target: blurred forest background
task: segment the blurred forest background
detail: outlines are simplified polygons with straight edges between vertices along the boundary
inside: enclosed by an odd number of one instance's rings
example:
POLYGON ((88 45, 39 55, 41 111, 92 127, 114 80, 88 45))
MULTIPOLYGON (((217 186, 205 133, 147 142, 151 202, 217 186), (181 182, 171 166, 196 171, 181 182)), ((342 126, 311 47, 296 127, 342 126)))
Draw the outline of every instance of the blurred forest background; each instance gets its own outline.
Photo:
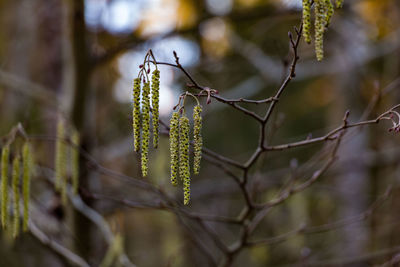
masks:
MULTIPOLYGON (((119 173, 139 179, 182 203, 182 188, 170 186, 169 139, 163 135, 158 151, 150 150, 149 178, 140 178, 140 157, 133 151, 131 98, 133 81, 148 49, 152 49, 157 60, 174 63, 173 50, 177 52, 182 64, 200 84, 219 90, 220 95, 229 98, 263 99, 274 95, 287 74, 292 58, 288 33, 301 24, 301 0, 0 0, 0 136, 4 136, 20 121, 32 139, 37 169, 32 181, 32 221, 50 243, 28 233, 14 240, 2 230, 0 245, 0 266, 85 266, 83 262, 73 264, 70 259, 78 256, 90 266, 100 266, 111 246, 117 247, 121 236, 124 249, 118 249, 120 258, 110 266, 211 266, 224 263, 223 248, 234 246, 244 232, 240 224, 202 220, 192 214, 237 217, 245 205, 241 189, 222 168, 203 159, 201 174, 193 177, 191 205, 183 209, 193 217, 162 206, 160 196, 142 188, 119 173), (83 148, 102 168, 82 158, 80 196, 72 198, 68 206, 63 206, 50 181, 52 176, 57 118, 61 112, 81 134, 83 148), (62 245, 65 250, 57 250, 55 243, 62 245)), ((392 126, 389 121, 347 131, 333 165, 311 187, 270 209, 249 238, 263 242, 244 246, 227 265, 241 266, 388 266, 399 261, 400 245, 400 135, 386 131, 392 126), (384 195, 391 186, 391 195, 384 195)), ((272 146, 324 135, 341 124, 346 110, 350 110, 349 122, 372 119, 400 102, 400 0, 345 0, 343 8, 335 11, 331 25, 325 35, 325 60, 316 62, 313 46, 301 40, 296 75, 279 101, 267 129, 268 143, 272 146)), ((293 149, 263 154, 249 171, 248 189, 257 204, 273 199, 294 176, 306 179, 322 166, 329 150, 322 143, 293 149)), ((202 98, 204 146, 238 162, 246 162, 258 144, 258 127, 254 120, 229 106, 213 100, 208 106, 202 98)), ((168 122, 179 95, 186 90, 187 78, 178 69, 160 65, 161 76, 160 109, 161 120, 168 122)), ((260 114, 266 111, 267 104, 245 106, 260 114)))

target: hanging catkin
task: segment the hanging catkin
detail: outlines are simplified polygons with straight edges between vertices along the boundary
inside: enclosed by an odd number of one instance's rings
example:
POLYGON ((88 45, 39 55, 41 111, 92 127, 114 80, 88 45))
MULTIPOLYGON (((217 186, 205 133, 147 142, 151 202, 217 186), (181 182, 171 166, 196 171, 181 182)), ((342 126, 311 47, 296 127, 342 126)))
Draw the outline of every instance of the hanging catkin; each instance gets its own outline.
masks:
POLYGON ((150 130, 150 96, 149 98, 150 90, 150 86, 149 82, 146 82, 143 87, 142 96, 142 137, 141 150, 142 148, 141 155, 141 163, 142 173, 143 177, 146 177, 148 172, 148 152, 149 148, 150 130))
POLYGON ((156 148, 158 147, 159 137, 159 99, 160 79, 160 71, 157 69, 153 71, 152 80, 151 90, 152 98, 151 105, 152 103, 152 116, 153 136, 153 147, 156 148))
POLYGON ((341 8, 343 5, 344 0, 336 0, 336 8, 341 8))
POLYGON ((328 27, 330 23, 332 16, 334 12, 334 7, 331 1, 332 0, 325 0, 325 9, 327 13, 326 16, 325 26, 328 27))
POLYGON ((105 255, 99 267, 110 267, 114 266, 119 265, 117 261, 120 255, 123 251, 123 239, 121 235, 122 234, 116 234, 105 255))
POLYGON ((190 200, 190 177, 189 154, 189 120, 184 113, 180 118, 179 125, 179 173, 180 177, 183 181, 184 197, 184 205, 188 205, 190 200))
POLYGON ((202 118, 201 116, 202 108, 199 104, 194 107, 193 115, 194 125, 193 129, 194 143, 194 158, 193 162, 194 166, 193 171, 195 175, 199 174, 200 169, 200 165, 202 154, 202 148, 203 142, 201 133, 202 125, 202 118))
POLYGON ((2 193, 1 200, 1 219, 2 227, 5 228, 7 227, 8 213, 8 175, 9 153, 9 145, 5 145, 2 150, 1 161, 1 195, 2 193))
POLYGON ((310 0, 303 0, 303 10, 302 14, 303 18, 302 17, 303 27, 303 36, 306 42, 309 43, 311 42, 311 4, 310 0))
POLYGON ((317 60, 320 61, 322 60, 324 56, 323 47, 323 37, 325 29, 326 18, 325 17, 325 3, 324 5, 325 0, 316 0, 314 1, 315 5, 315 49, 317 60))
POLYGON ((65 129, 64 120, 60 118, 57 125, 57 136, 55 158, 55 186, 57 191, 61 191, 63 183, 65 179, 66 173, 66 158, 65 137, 65 129))
POLYGON ((72 145, 71 152, 71 173, 72 183, 73 193, 76 194, 78 193, 79 181, 79 150, 80 140, 79 133, 75 130, 72 135, 71 140, 73 147, 72 145))
POLYGON ((141 82, 139 77, 134 79, 133 94, 133 114, 132 112, 133 118, 133 125, 134 145, 134 150, 139 153, 140 147, 140 86, 141 82))
POLYGON ((22 152, 23 168, 23 182, 22 186, 23 196, 23 230, 24 232, 28 230, 29 212, 30 189, 30 183, 32 171, 33 164, 33 160, 30 146, 28 142, 25 142, 22 152))
POLYGON ((170 147, 171 167, 171 184, 175 186, 177 185, 177 180, 179 164, 179 112, 174 112, 170 120, 170 130, 169 134, 170 140, 170 147))
POLYGON ((13 160, 12 184, 13 194, 13 216, 14 214, 13 223, 13 237, 15 238, 18 236, 19 232, 20 206, 19 204, 20 198, 19 186, 20 172, 20 160, 19 156, 16 156, 13 160))

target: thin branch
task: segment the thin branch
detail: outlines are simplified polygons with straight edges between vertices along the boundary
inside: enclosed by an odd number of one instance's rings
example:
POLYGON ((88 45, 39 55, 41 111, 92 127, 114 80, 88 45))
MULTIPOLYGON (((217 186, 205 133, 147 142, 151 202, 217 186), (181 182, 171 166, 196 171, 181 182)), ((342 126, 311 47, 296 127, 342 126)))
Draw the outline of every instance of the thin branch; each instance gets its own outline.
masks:
POLYGON ((50 238, 43 232, 30 220, 29 221, 28 226, 31 234, 37 239, 44 245, 48 247, 58 254, 66 259, 72 264, 76 266, 85 267, 90 267, 90 265, 82 258, 65 247, 50 238))
POLYGON ((327 141, 334 140, 337 138, 337 134, 349 128, 359 127, 362 126, 379 123, 381 120, 385 120, 389 119, 386 116, 396 109, 400 107, 400 105, 395 105, 395 106, 378 116, 376 119, 358 122, 356 123, 343 125, 331 131, 325 135, 320 137, 305 140, 286 144, 271 146, 267 146, 262 149, 265 151, 276 151, 299 147, 327 141))

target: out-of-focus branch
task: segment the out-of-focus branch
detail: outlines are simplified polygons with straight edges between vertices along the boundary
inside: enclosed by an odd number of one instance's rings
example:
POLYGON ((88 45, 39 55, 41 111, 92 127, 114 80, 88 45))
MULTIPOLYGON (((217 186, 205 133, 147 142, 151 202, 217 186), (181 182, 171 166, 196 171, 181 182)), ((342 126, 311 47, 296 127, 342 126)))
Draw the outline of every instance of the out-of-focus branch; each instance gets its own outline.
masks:
POLYGON ((371 217, 374 213, 390 196, 392 192, 392 188, 388 187, 384 194, 376 199, 370 206, 369 208, 360 214, 353 217, 344 219, 329 223, 321 225, 308 227, 305 225, 303 225, 297 229, 288 232, 275 237, 250 241, 245 245, 248 246, 271 245, 286 241, 290 238, 299 234, 313 234, 325 232, 340 228, 357 222, 364 221, 371 217))
POLYGON ((43 232, 30 220, 28 226, 30 231, 33 236, 37 239, 44 245, 48 247, 59 255, 63 257, 69 261, 71 263, 76 266, 85 267, 90 267, 90 265, 82 258, 68 249, 57 242, 53 240, 49 237, 43 232))
MULTIPOLYGON (((392 247, 380 250, 374 252, 366 253, 363 255, 359 255, 352 257, 341 259, 336 259, 321 261, 307 262, 307 266, 325 266, 329 267, 340 266, 352 266, 353 264, 362 263, 364 262, 367 263, 373 260, 375 260, 392 254, 396 254, 400 252, 400 246, 395 246, 393 247, 392 247)), ((389 265, 392 266, 394 265, 389 265)))
MULTIPOLYGON (((80 196, 73 194, 71 187, 67 185, 67 194, 74 208, 87 218, 94 224, 98 227, 108 245, 111 247, 116 237, 112 232, 108 224, 104 218, 96 211, 84 203, 80 196)), ((123 266, 132 267, 136 267, 129 259, 125 253, 121 253, 119 256, 119 261, 123 266)), ((45 178, 52 184, 54 184, 54 174, 53 170, 41 168, 45 178)))
POLYGON ((24 79, 12 73, 0 69, 0 84, 4 85, 6 89, 9 88, 45 103, 45 104, 54 108, 59 106, 58 103, 58 99, 56 95, 55 95, 53 91, 39 84, 33 82, 29 80, 24 79))

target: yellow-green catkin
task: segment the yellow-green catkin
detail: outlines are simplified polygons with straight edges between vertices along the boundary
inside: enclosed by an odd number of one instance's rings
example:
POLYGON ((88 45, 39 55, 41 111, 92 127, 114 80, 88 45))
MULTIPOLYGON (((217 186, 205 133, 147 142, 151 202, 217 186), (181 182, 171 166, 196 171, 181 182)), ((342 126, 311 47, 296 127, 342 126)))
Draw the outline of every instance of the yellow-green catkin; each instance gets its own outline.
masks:
POLYGON ((171 184, 175 186, 177 185, 177 180, 179 164, 179 112, 174 112, 170 120, 170 130, 169 134, 170 140, 170 151, 171 163, 170 161, 171 167, 171 184))
POLYGON ((194 125, 193 129, 194 143, 194 155, 193 166, 194 164, 193 171, 195 175, 199 174, 200 169, 200 165, 202 154, 202 148, 203 142, 201 133, 202 125, 202 118, 201 116, 202 108, 199 104, 194 107, 193 115, 194 125))
POLYGON ((140 126, 141 128, 140 121, 140 87, 141 83, 140 78, 135 78, 134 80, 133 93, 133 114, 132 112, 133 118, 133 125, 134 145, 134 150, 139 153, 140 147, 140 126))
POLYGON ((56 152, 55 153, 55 186, 57 191, 61 191, 63 183, 66 177, 66 152, 65 135, 66 137, 64 120, 63 119, 59 119, 57 126, 56 152))
POLYGON ((334 7, 331 1, 332 0, 325 0, 325 8, 327 13, 326 14, 326 23, 325 21, 326 27, 328 27, 331 21, 332 16, 334 12, 334 7))
POLYGON ((183 180, 184 198, 184 205, 188 205, 190 200, 190 177, 189 154, 189 120, 186 115, 182 115, 179 122, 179 177, 183 180))
POLYGON ((150 135, 150 86, 149 82, 146 82, 143 87, 142 96, 142 131, 141 156, 141 160, 142 176, 146 178, 148 171, 148 155, 150 135))
POLYGON ((159 139, 159 99, 160 79, 160 71, 157 69, 153 71, 152 78, 152 84, 151 88, 152 100, 151 102, 152 106, 152 116, 153 136, 153 147, 156 148, 158 147, 159 139))
POLYGON ((13 196, 13 201, 14 199, 13 206, 13 216, 14 214, 13 223, 13 237, 15 238, 18 236, 19 232, 20 209, 19 200, 20 202, 20 193, 19 189, 20 177, 20 160, 19 156, 16 156, 13 160, 12 182, 13 196))
POLYGON ((123 251, 123 239, 121 235, 122 234, 117 234, 114 238, 114 239, 112 243, 108 249, 106 254, 103 259, 100 265, 100 267, 106 267, 117 266, 112 263, 118 264, 116 262, 123 251))
POLYGON ((323 45, 323 39, 325 28, 326 19, 325 16, 325 0, 316 0, 314 1, 315 5, 315 49, 317 60, 320 61, 322 60, 324 56, 323 45))
POLYGON ((79 183, 79 153, 80 137, 79 133, 75 130, 72 135, 71 140, 73 147, 72 145, 71 154, 71 175, 72 183, 73 193, 76 194, 78 193, 79 183))
POLYGON ((303 36, 306 42, 309 43, 311 42, 311 1, 309 0, 303 0, 303 10, 302 14, 303 18, 302 17, 303 27, 303 36))
POLYGON ((30 184, 32 172, 33 164, 33 159, 31 151, 30 145, 27 141, 25 143, 22 150, 23 172, 23 182, 22 186, 23 198, 23 230, 25 233, 28 229, 29 213, 30 187, 30 184))
POLYGON ((336 0, 336 8, 341 8, 343 5, 344 0, 336 0))
POLYGON ((9 152, 9 145, 5 145, 2 150, 1 161, 1 219, 2 227, 5 228, 7 227, 8 213, 8 174, 9 152))

